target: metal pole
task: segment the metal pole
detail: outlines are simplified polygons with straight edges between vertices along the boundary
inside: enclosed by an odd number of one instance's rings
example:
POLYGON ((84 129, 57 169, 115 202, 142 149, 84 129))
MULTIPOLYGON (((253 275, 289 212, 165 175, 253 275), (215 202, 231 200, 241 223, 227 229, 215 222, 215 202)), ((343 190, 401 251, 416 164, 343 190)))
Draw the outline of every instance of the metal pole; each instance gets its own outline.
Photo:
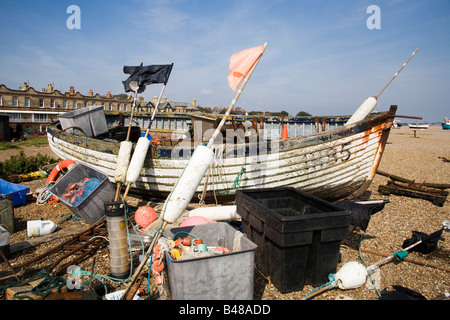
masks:
POLYGON ((376 100, 387 87, 395 78, 407 64, 415 54, 418 50, 418 48, 417 48, 403 65, 391 79, 381 90, 375 97, 376 100))

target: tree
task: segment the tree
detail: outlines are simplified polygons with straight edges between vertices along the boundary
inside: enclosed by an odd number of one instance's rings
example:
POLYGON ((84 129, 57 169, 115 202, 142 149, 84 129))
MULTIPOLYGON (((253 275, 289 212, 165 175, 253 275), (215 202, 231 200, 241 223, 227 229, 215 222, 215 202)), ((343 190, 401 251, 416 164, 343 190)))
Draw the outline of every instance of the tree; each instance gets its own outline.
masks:
POLYGON ((127 94, 121 93, 122 94, 118 94, 117 97, 122 100, 127 100, 129 96, 127 94))
POLYGON ((274 116, 289 116, 289 113, 283 110, 284 111, 278 112, 271 112, 271 115, 274 116))
POLYGON ((301 112, 298 112, 296 116, 312 116, 312 115, 304 111, 299 111, 301 112))

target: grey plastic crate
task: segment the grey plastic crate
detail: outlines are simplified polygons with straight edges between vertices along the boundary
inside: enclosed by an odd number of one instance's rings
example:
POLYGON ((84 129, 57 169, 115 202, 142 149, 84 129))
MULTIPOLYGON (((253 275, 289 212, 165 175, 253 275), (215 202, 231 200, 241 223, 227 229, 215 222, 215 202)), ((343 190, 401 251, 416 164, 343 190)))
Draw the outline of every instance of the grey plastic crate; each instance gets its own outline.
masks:
POLYGON ((178 232, 187 232, 200 238, 209 246, 216 246, 220 245, 229 248, 231 252, 227 254, 211 256, 185 260, 177 260, 167 257, 167 268, 171 295, 173 300, 252 300, 254 283, 254 252, 257 246, 243 234, 226 223, 222 222, 186 227, 169 229, 164 231, 164 236, 172 238, 178 233, 177 237, 185 237, 194 238, 187 234, 178 232), (235 250, 231 249, 236 246, 235 250))
POLYGON ((108 133, 108 130, 104 108, 103 106, 97 106, 89 106, 62 114, 58 116, 63 130, 76 133, 80 131, 74 129, 70 129, 67 128, 76 127, 81 128, 86 135, 86 136, 91 137, 99 136, 108 133))
POLYGON ((74 213, 85 220, 90 224, 94 224, 105 216, 105 211, 104 204, 111 201, 109 199, 114 199, 115 191, 113 184, 109 180, 106 174, 99 171, 92 167, 82 163, 78 163, 48 190, 54 195, 74 213), (83 201, 76 205, 72 205, 63 195, 69 185, 79 182, 86 177, 91 178, 98 178, 101 182, 83 201))

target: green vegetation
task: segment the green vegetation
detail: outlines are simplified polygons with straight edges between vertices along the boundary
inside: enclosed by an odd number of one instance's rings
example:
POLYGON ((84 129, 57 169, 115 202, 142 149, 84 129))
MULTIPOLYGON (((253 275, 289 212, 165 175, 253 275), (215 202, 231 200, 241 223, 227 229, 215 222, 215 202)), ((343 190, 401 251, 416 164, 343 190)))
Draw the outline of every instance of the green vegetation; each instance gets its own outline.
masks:
POLYGON ((20 140, 16 142, 0 142, 0 150, 18 149, 27 147, 32 146, 39 146, 48 145, 48 140, 46 135, 37 135, 35 136, 30 136, 25 138, 24 140, 20 140))
POLYGON ((23 174, 33 172, 38 170, 40 165, 47 165, 59 161, 49 156, 38 154, 34 156, 25 156, 23 151, 20 151, 19 155, 13 156, 6 160, 0 163, 0 175, 13 174, 23 174))
MULTIPOLYGON (((271 116, 286 117, 290 116, 288 112, 283 110, 284 111, 278 112, 271 112, 255 111, 251 111, 248 113, 250 117, 251 116, 253 115, 258 116, 264 115, 267 116, 271 116)), ((296 114, 297 117, 302 116, 313 116, 307 112, 303 111, 301 111, 296 114)))
MULTIPOLYGON (((3 176, 13 174, 24 174, 36 171, 38 170, 40 165, 42 166, 58 162, 58 160, 46 155, 38 154, 34 156, 25 156, 24 151, 20 150, 18 155, 12 156, 8 159, 0 163, 0 176, 3 176)), ((0 142, 0 150, 19 149, 25 148, 31 146, 39 146, 48 145, 47 136, 43 135, 37 136, 30 136, 23 140, 15 142, 0 142)))
POLYGON ((46 155, 38 154, 34 156, 25 156, 23 151, 20 151, 19 155, 13 156, 6 160, 0 163, 0 175, 2 176, 10 174, 23 174, 33 172, 39 170, 39 165, 46 165, 54 163, 58 161, 58 160, 46 155))
POLYGON ((0 142, 0 151, 3 150, 16 149, 21 148, 18 145, 10 142, 0 142))

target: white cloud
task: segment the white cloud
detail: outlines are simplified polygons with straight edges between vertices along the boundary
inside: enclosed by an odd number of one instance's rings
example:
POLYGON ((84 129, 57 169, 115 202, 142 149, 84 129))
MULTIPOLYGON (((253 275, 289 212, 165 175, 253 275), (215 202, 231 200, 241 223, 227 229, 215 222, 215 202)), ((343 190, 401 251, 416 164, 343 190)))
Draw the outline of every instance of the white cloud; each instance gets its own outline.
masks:
POLYGON ((210 89, 205 89, 207 88, 200 90, 200 93, 198 93, 202 96, 207 95, 213 95, 214 93, 214 91, 210 89))

